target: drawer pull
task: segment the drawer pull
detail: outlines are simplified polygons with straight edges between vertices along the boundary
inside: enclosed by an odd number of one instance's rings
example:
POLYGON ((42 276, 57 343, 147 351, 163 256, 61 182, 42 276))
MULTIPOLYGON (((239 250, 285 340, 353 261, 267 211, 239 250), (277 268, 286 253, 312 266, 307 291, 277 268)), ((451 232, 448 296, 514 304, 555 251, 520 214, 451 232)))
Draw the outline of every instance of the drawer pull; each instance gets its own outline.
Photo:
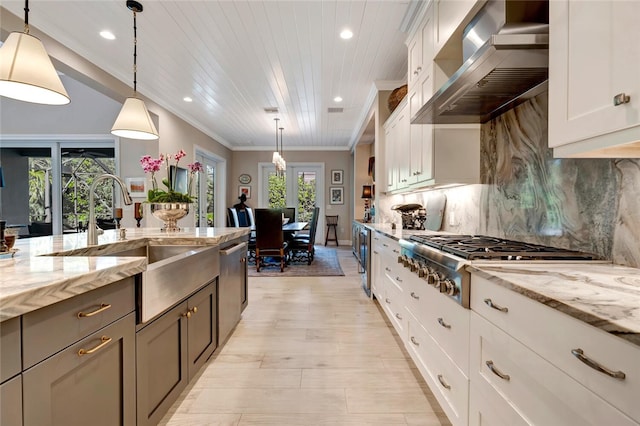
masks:
POLYGON ((414 346, 419 346, 420 344, 415 338, 414 336, 411 336, 410 340, 412 344, 416 345, 414 346))
POLYGON ((499 371, 494 365, 493 361, 489 360, 490 361, 486 361, 486 364, 489 369, 496 375, 502 379, 508 381, 510 380, 510 376, 499 371))
POLYGON ((484 299, 484 303, 488 306, 499 311, 506 313, 508 312, 508 308, 506 307, 502 307, 493 303, 491 299, 487 298, 488 299, 484 299))
POLYGON ((420 298, 419 296, 414 293, 416 292, 411 292, 411 297, 417 300, 421 299, 420 298))
POLYGON ((93 316, 107 310, 111 308, 112 304, 106 304, 102 303, 99 308, 94 311, 86 313, 84 312, 78 312, 77 317, 80 318, 92 317, 93 316))
POLYGON ((388 304, 392 303, 391 302, 389 298, 385 298, 385 302, 388 304))
POLYGON ((451 386, 445 382, 442 375, 438 375, 437 377, 440 383, 445 389, 450 390, 451 388, 451 386))
POLYGON ((395 316, 397 319, 401 320, 403 319, 401 315, 398 313, 396 313, 395 316))
POLYGON ((626 374, 621 371, 614 371, 607 368, 603 366, 596 361, 591 359, 585 355, 581 348, 571 350, 572 355, 585 364, 594 369, 611 377, 622 380, 626 379, 626 374))
POLYGON ((192 314, 191 310, 189 310, 185 313, 182 313, 181 316, 184 317, 189 318, 193 315, 192 314))
POLYGON ((403 282, 401 278, 400 280, 400 277, 397 276, 395 279, 397 279, 395 280, 401 283, 403 282))
POLYGON ((390 272, 391 272, 391 269, 389 267, 385 267, 385 271, 390 272))
POLYGON ((614 96, 613 101, 614 106, 617 106, 631 102, 630 101, 630 96, 623 92, 618 94, 614 96))
POLYGON ((438 318, 437 320, 439 324, 443 327, 447 329, 451 329, 451 325, 444 322, 443 318, 438 318))
POLYGON ((81 349, 78 352, 78 356, 82 356, 86 354, 92 354, 97 351, 101 349, 106 345, 112 341, 112 338, 105 336, 100 337, 101 343, 89 350, 81 349))
POLYGON ((190 311, 194 314, 196 314, 198 311, 197 305, 196 307, 193 307, 190 311))

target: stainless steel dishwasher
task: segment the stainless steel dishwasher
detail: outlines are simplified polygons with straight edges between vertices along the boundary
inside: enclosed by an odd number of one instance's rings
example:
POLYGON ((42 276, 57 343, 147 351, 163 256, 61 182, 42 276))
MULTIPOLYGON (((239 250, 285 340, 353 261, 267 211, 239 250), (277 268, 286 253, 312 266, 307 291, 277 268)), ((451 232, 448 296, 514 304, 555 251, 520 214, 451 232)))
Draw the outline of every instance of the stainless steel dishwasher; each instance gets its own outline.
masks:
POLYGON ((247 303, 247 242, 233 242, 229 245, 225 246, 220 250, 220 272, 218 292, 218 321, 219 343, 220 345, 225 342, 240 319, 241 313, 247 303))

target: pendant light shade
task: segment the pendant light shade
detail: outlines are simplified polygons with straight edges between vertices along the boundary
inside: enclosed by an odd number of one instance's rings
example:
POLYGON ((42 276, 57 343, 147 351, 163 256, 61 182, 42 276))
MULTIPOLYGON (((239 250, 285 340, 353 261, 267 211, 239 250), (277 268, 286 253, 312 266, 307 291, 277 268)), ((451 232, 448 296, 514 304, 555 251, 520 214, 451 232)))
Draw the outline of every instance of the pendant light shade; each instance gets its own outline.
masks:
POLYGON ((150 140, 154 140, 159 138, 158 132, 152 120, 144 102, 140 99, 133 97, 126 98, 126 100, 112 128, 111 133, 117 136, 131 139, 150 140))
POLYGON ((126 99, 118 116, 110 132, 117 136, 131 139, 148 140, 155 140, 159 138, 158 132, 151 118, 144 101, 137 97, 137 34, 136 13, 141 13, 143 9, 142 5, 138 2, 133 0, 128 0, 126 3, 128 9, 133 12, 134 46, 133 60, 134 86, 134 91, 133 96, 126 99))
POLYGON ((41 41, 37 38, 29 34, 28 19, 28 1, 25 1, 25 29, 24 33, 16 32, 11 32, 0 49, 0 96, 11 98, 32 103, 54 105, 64 105, 69 103, 70 99, 41 41))
POLYGON ((272 155, 272 162, 276 167, 277 172, 278 170, 278 165, 280 161, 280 154, 278 148, 278 126, 279 118, 274 118, 276 128, 275 131, 275 136, 276 148, 272 155))

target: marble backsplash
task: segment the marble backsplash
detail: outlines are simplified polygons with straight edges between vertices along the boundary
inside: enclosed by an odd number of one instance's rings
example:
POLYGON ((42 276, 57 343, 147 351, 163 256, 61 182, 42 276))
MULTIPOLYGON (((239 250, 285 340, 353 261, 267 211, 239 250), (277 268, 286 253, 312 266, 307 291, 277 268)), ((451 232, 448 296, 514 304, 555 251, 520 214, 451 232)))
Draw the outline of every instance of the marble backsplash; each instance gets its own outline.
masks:
POLYGON ((390 206, 399 203, 416 202, 425 205, 436 191, 448 196, 442 230, 459 233, 480 234, 589 252, 619 264, 640 268, 640 159, 554 159, 547 142, 547 95, 543 94, 481 126, 481 184, 411 194, 385 197, 378 201, 381 221, 392 221, 396 213, 391 212, 390 206))

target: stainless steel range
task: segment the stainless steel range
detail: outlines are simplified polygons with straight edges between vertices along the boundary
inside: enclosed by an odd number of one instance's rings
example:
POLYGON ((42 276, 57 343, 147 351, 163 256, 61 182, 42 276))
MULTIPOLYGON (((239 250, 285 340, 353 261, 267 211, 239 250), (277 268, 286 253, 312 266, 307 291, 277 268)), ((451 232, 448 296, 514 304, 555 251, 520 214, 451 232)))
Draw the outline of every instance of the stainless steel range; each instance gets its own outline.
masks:
POLYGON ((439 288, 440 292, 454 299, 465 308, 469 308, 470 298, 470 274, 464 267, 472 263, 500 261, 504 262, 525 261, 591 261, 598 258, 591 254, 485 236, 461 235, 426 235, 424 236, 411 236, 408 240, 400 239, 401 253, 397 261, 422 278, 430 285, 439 288))

